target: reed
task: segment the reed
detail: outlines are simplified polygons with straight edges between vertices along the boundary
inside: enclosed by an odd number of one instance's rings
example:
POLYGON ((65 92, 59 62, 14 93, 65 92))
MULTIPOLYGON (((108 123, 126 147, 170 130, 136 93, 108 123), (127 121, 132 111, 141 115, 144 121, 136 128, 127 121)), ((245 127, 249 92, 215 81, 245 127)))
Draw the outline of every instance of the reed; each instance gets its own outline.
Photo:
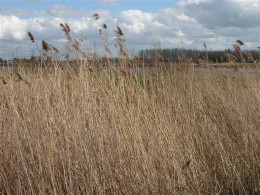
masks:
POLYGON ((205 69, 182 71, 168 69, 163 71, 156 71, 148 70, 142 75, 124 70, 117 72, 112 69, 105 74, 101 74, 94 68, 90 68, 85 72, 81 72, 77 74, 60 71, 50 74, 36 74, 27 72, 16 74, 3 84, 1 82, 0 107, 1 124, 0 133, 0 194, 7 194, 121 194, 202 194, 206 192, 210 194, 259 194, 259 189, 260 156, 259 111, 260 87, 259 72, 250 72, 244 74, 221 72, 210 72, 205 69), (30 85, 25 84, 25 80, 30 81, 30 85))
MULTIPOLYGON (((0 194, 260 194, 260 135, 259 130, 260 94, 260 70, 248 68, 240 72, 228 68, 217 69, 211 68, 206 58, 197 57, 201 64, 207 63, 207 67, 195 68, 193 61, 184 58, 177 63, 170 62, 165 63, 160 53, 150 67, 144 66, 143 59, 137 57, 133 60, 129 58, 123 30, 118 26, 115 31, 117 47, 122 58, 117 62, 107 58, 104 62, 96 51, 91 52, 89 63, 79 63, 83 55, 81 46, 82 41, 72 36, 72 29, 66 24, 60 24, 68 42, 66 51, 67 61, 56 60, 52 57, 50 62, 42 61, 45 66, 35 70, 27 69, 29 65, 21 62, 17 68, 13 67, 8 71, 1 71, 0 117, 0 194), (140 72, 131 69, 125 65, 143 67, 140 72), (161 64, 164 68, 152 65, 161 64), (105 68, 107 59, 110 64, 105 68), (74 52, 79 55, 77 59, 74 52)), ((238 70, 242 56, 241 42, 233 45, 238 55, 226 54, 231 66, 238 70)), ((42 51, 49 55, 62 52, 49 43, 42 41, 42 51)), ((106 24, 101 24, 100 34, 104 44, 104 50, 108 45, 106 24)), ((30 40, 36 43, 32 34, 28 33, 30 40)), ((99 20, 100 16, 94 13, 94 19, 99 20)), ((251 59, 250 53, 244 51, 245 55, 251 59)), ((204 43, 205 51, 208 46, 204 43)))

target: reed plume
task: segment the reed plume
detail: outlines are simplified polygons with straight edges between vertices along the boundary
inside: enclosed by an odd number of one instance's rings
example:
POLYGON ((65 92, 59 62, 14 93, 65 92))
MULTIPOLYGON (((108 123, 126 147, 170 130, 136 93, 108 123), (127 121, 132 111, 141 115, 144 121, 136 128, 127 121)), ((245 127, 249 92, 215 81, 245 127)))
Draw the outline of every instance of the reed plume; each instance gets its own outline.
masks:
POLYGON ((50 50, 50 46, 49 45, 46 41, 42 40, 42 49, 47 52, 50 50))
POLYGON ((203 44, 203 45, 205 49, 206 51, 207 49, 207 45, 205 41, 203 44))
POLYGON ((120 27, 118 26, 117 25, 117 29, 116 33, 118 36, 119 37, 124 35, 124 34, 120 27))
POLYGON ((236 44, 232 44, 233 47, 235 51, 240 58, 241 61, 243 61, 243 54, 242 54, 240 46, 236 44))
POLYGON ((107 29, 107 25, 105 24, 104 24, 101 26, 105 29, 107 29))
POLYGON ((31 41, 34 43, 35 41, 34 37, 31 32, 28 32, 28 35, 31 41))
POLYGON ((208 50, 206 42, 203 43, 203 44, 206 51, 206 55, 205 60, 208 65, 209 60, 208 51, 208 50))
POLYGON ((248 62, 249 61, 253 61, 254 63, 254 58, 251 53, 247 50, 246 49, 245 53, 247 57, 248 62))
POLYGON ((65 25, 67 29, 68 33, 69 32, 71 31, 69 26, 66 22, 65 25))
POLYGON ((241 46, 244 45, 244 42, 240 40, 235 41, 241 46))
POLYGON ((119 47, 119 52, 121 55, 122 56, 125 58, 129 57, 128 56, 128 54, 124 45, 125 40, 123 31, 121 29, 118 25, 116 31, 115 29, 116 37, 116 45, 115 43, 116 48, 119 47))
POLYGON ((69 28, 68 24, 65 23, 65 25, 61 23, 60 22, 60 27, 61 25, 62 29, 66 36, 68 41, 72 41, 72 38, 70 34, 70 26, 69 28))
POLYGON ((103 41, 103 44, 106 54, 107 61, 110 54, 111 56, 111 52, 108 45, 108 38, 107 25, 104 23, 101 25, 103 29, 105 32, 103 33, 102 29, 99 29, 99 34, 101 37, 103 41))
POLYGON ((38 42, 36 42, 34 37, 30 31, 28 31, 28 35, 30 39, 32 42, 33 43, 35 43, 37 48, 40 55, 41 57, 41 52, 37 43, 38 42))
POLYGON ((96 20, 100 19, 100 17, 98 13, 94 13, 93 16, 95 19, 96 20))

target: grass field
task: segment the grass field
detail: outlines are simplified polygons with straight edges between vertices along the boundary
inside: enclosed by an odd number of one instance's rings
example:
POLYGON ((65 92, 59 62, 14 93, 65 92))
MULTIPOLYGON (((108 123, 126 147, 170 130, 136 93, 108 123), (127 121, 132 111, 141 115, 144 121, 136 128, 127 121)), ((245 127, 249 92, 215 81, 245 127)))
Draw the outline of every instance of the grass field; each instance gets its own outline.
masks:
POLYGON ((72 74, 58 69, 51 73, 27 73, 21 68, 15 73, 0 72, 2 77, 0 100, 0 194, 7 194, 260 194, 260 188, 260 90, 260 69, 241 74, 236 71, 231 74, 192 68, 184 70, 173 68, 162 69, 152 72, 146 71, 142 74, 132 73, 124 71, 115 71, 111 68, 105 73, 91 69, 84 69, 80 72, 72 74))
POLYGON ((208 55, 198 60, 198 66, 188 59, 174 63, 165 63, 159 53, 155 53, 157 59, 147 67, 140 58, 129 59, 129 54, 124 44, 125 39, 122 30, 118 27, 116 31, 116 43, 119 53, 118 61, 111 60, 106 34, 107 25, 103 24, 100 34, 104 44, 105 57, 101 60, 94 52, 89 58, 80 46, 80 42, 72 37, 69 25, 61 24, 70 48, 70 56, 66 55, 68 61, 55 58, 61 53, 58 49, 42 40, 42 50, 40 50, 32 34, 28 33, 31 40, 38 47, 41 59, 28 62, 16 61, 0 70, 0 194, 175 194, 260 194, 260 63, 247 52, 247 59, 253 63, 245 64, 246 59, 240 48, 243 42, 238 40, 234 47, 236 53, 227 55, 228 63, 215 65, 209 64, 208 55))

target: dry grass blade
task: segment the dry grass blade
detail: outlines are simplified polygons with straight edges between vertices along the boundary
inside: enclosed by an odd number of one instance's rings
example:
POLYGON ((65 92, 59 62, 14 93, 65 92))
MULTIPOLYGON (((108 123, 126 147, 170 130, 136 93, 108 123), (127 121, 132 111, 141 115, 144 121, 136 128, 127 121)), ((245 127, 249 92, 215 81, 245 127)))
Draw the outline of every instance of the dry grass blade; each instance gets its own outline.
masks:
POLYGON ((75 40, 73 44, 74 49, 76 50, 80 50, 79 47, 79 42, 75 40))
POLYGON ((21 81, 22 79, 23 81, 22 75, 21 77, 20 73, 17 72, 16 74, 18 78, 17 82, 21 81))
POLYGON ((183 165, 182 170, 184 170, 188 168, 189 168, 190 165, 192 160, 191 159, 189 160, 184 164, 186 165, 183 165))
POLYGON ((127 72, 123 70, 121 71, 122 75, 127 76, 127 72))
POLYGON ((7 83, 6 80, 2 77, 0 77, 4 85, 8 84, 7 83))
POLYGON ((19 72, 16 72, 16 75, 18 79, 17 78, 16 82, 24 81, 23 82, 29 86, 31 86, 31 85, 27 80, 23 78, 19 72))
POLYGON ((111 51, 106 43, 104 46, 105 50, 108 55, 111 55, 111 51))
POLYGON ((247 57, 248 61, 254 61, 254 57, 252 55, 250 51, 246 50, 245 53, 247 57))
POLYGON ((52 49, 57 53, 59 53, 59 51, 56 47, 52 46, 52 49))
POLYGON ((65 46, 66 51, 69 53, 73 52, 72 51, 70 47, 69 46, 65 46))

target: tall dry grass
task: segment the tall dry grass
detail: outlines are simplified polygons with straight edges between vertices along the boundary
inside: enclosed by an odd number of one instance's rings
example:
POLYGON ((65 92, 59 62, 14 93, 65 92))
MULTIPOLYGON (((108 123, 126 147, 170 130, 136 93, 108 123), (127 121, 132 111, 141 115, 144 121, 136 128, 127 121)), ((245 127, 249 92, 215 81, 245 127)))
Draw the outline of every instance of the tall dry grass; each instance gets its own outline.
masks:
POLYGON ((68 74, 58 70, 53 74, 33 74, 20 71, 19 75, 5 76, 5 84, 1 82, 0 108, 0 194, 6 194, 259 194, 260 172, 260 80, 259 73, 230 73, 193 69, 185 71, 171 70, 153 73, 149 70, 141 75, 110 70, 106 73, 94 71, 83 71, 78 74, 68 74))
MULTIPOLYGON (((69 24, 60 24, 68 41, 66 61, 59 61, 60 50, 45 41, 42 41, 42 52, 31 32, 28 33, 29 38, 37 47, 42 58, 47 60, 36 61, 29 65, 20 62, 9 70, 0 72, 1 85, 0 104, 0 194, 260 194, 260 72, 258 66, 252 71, 249 67, 244 72, 227 69, 195 68, 192 62, 181 61, 177 64, 165 63, 161 55, 156 53, 157 61, 152 63, 155 67, 145 67, 142 59, 129 60, 129 53, 125 46, 125 37, 119 26, 116 30, 116 45, 122 58, 117 61, 110 60, 110 53, 107 27, 104 23, 99 32, 104 45, 105 58, 102 62, 95 51, 89 59, 80 40, 73 38, 69 24), (138 67, 142 65, 141 72, 129 67, 138 67)), ((244 43, 238 40, 233 46, 238 55, 227 54, 230 64, 236 70, 240 69, 237 63, 244 60, 240 47, 244 43)), ((208 66, 208 55, 200 62, 208 66)), ((93 16, 95 20, 99 20, 100 16, 96 12, 93 16)), ((208 47, 204 42, 206 52, 208 47)), ((251 58, 249 52, 246 57, 251 58)))

